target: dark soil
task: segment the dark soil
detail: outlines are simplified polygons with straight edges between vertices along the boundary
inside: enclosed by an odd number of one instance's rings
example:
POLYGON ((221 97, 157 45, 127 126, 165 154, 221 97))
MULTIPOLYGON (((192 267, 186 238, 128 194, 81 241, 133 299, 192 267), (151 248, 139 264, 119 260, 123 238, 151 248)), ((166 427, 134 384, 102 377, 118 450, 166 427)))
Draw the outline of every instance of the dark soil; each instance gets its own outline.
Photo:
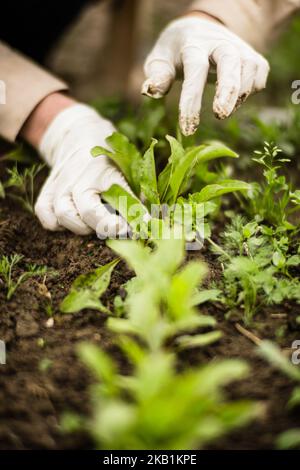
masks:
MULTIPOLYGON (((59 312, 59 304, 68 291, 72 282, 77 276, 111 260, 115 256, 105 245, 94 236, 83 238, 66 232, 52 233, 44 231, 37 220, 7 200, 1 201, 0 242, 0 255, 16 253, 24 255, 20 269, 27 263, 46 265, 59 273, 56 277, 47 276, 44 288, 42 279, 32 279, 23 284, 10 301, 6 301, 4 285, 0 285, 0 338, 7 344, 7 365, 0 365, 0 449, 85 449, 93 447, 86 435, 64 435, 60 429, 60 419, 63 412, 74 411, 85 414, 89 412, 89 400, 88 387, 92 379, 76 357, 76 345, 85 339, 100 345, 118 360, 122 369, 122 358, 114 342, 112 335, 105 327, 105 316, 95 311, 87 310, 71 315, 64 315, 59 312), (54 325, 49 324, 49 307, 48 290, 51 296, 54 325)), ((180 362, 182 366, 203 364, 210 360, 235 357, 246 359, 251 367, 251 374, 248 379, 230 386, 227 393, 230 398, 251 398, 264 404, 265 414, 260 420, 220 441, 212 448, 225 449, 269 449, 274 447, 274 440, 280 432, 300 425, 300 411, 288 412, 286 405, 294 385, 284 376, 270 368, 268 364, 258 357, 254 345, 236 330, 234 321, 224 321, 224 312, 221 307, 206 309, 218 318, 220 328, 224 333, 223 338, 218 344, 180 356, 180 362)), ((300 332, 293 329, 290 321, 271 318, 271 311, 267 310, 257 316, 252 331, 262 338, 278 339, 278 333, 283 327, 286 333, 280 341, 283 348, 290 348, 293 341, 299 338, 300 332)), ((110 287, 103 300, 107 306, 112 307, 112 301, 122 285, 130 276, 128 268, 122 263, 115 269, 110 287)), ((290 319, 300 315, 300 306, 285 305, 274 312, 288 313, 290 319)), ((211 266, 213 278, 219 274, 214 261, 204 250, 199 253, 211 266)))

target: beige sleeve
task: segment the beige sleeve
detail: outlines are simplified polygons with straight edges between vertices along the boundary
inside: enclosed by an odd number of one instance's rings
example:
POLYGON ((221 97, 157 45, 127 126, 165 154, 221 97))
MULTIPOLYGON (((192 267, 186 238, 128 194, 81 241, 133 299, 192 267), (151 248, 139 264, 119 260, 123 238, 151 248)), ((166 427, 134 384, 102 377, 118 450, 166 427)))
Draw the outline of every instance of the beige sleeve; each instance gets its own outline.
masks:
POLYGON ((0 42, 0 80, 1 90, 0 113, 0 136, 10 141, 14 141, 27 118, 40 101, 53 92, 65 90, 68 88, 64 82, 56 78, 28 59, 2 42, 0 42))
POLYGON ((300 0, 195 0, 191 5, 190 10, 198 10, 210 14, 218 19, 234 32, 249 43, 259 51, 263 51, 267 49, 269 43, 275 39, 284 24, 291 16, 295 12, 300 9, 300 0))

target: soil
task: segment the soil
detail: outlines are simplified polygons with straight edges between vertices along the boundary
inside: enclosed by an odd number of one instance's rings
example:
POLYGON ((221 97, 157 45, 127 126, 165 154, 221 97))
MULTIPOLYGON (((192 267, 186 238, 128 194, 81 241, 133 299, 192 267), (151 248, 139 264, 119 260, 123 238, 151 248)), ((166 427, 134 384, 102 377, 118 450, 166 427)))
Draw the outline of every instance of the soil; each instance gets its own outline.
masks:
MULTIPOLYGON (((1 201, 0 244, 0 255, 18 253, 24 256, 19 269, 27 263, 46 265, 57 272, 57 276, 47 276, 44 285, 42 279, 30 279, 21 285, 11 300, 7 303, 4 286, 0 284, 0 339, 7 343, 7 365, 0 365, 0 449, 92 449, 92 442, 84 434, 68 435, 61 433, 60 421, 63 411, 74 411, 84 414, 89 414, 89 397, 88 388, 92 380, 89 374, 76 358, 76 345, 85 339, 100 345, 118 360, 121 368, 125 367, 112 335, 105 327, 105 315, 92 310, 86 310, 72 315, 60 314, 58 305, 68 291, 72 282, 80 273, 84 273, 113 259, 114 255, 96 236, 80 237, 67 232, 52 233, 45 231, 34 217, 6 199, 1 201), (49 295, 50 291, 53 317, 49 317, 49 295)), ((261 419, 227 437, 210 447, 216 449, 269 449, 274 447, 274 441, 278 433, 300 425, 300 410, 289 412, 286 405, 294 386, 286 377, 275 371, 257 355, 255 345, 236 330, 234 321, 225 320, 222 306, 206 308, 207 312, 215 315, 224 334, 218 344, 181 355, 179 359, 182 366, 203 364, 210 360, 237 357, 247 360, 252 369, 248 379, 230 386, 227 391, 228 398, 250 398, 263 403, 265 412, 261 419)), ((276 339, 284 327, 285 334, 280 341, 281 347, 290 348, 293 341, 299 338, 300 332, 294 329, 292 319, 300 314, 300 306, 287 304, 279 309, 267 309, 258 315, 252 331, 262 338, 276 339), (273 312, 288 313, 289 320, 270 318, 273 312)), ((111 308, 113 299, 131 273, 124 263, 119 263, 113 274, 111 284, 103 300, 105 305, 111 308)), ((205 259, 212 269, 212 276, 217 278, 219 270, 213 258, 204 250, 189 256, 205 259)))

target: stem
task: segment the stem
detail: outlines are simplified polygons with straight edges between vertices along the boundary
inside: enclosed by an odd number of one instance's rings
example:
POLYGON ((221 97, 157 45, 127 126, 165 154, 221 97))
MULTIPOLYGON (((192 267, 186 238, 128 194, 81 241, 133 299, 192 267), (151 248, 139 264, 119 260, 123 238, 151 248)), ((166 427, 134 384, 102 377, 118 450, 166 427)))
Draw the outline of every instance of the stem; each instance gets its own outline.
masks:
POLYGON ((228 259, 231 260, 231 258, 229 254, 227 253, 217 244, 210 238, 207 238, 208 241, 217 251, 228 259))

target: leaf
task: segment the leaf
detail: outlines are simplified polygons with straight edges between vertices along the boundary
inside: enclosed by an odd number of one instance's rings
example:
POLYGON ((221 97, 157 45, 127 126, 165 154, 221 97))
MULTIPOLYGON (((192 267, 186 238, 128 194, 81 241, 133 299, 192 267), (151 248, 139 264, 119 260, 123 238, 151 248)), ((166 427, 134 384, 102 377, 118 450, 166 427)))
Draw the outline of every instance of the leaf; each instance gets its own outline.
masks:
POLYGON ((214 332, 210 332, 197 335, 185 335, 180 337, 176 339, 176 342, 180 349, 188 349, 192 348, 203 347, 213 343, 219 341, 222 336, 222 332, 218 331, 212 331, 214 332))
POLYGON ((193 201, 199 203, 206 202, 226 194, 238 191, 246 191, 251 189, 251 185, 247 183, 237 180, 226 180, 216 184, 209 185, 205 187, 198 193, 196 193, 191 196, 193 201))
POLYGON ((262 341, 259 346, 259 351, 262 356, 275 367, 280 370, 290 378, 291 380, 300 381, 300 370, 294 365, 284 356, 279 348, 275 344, 270 341, 262 341))
POLYGON ((69 294, 65 297, 60 305, 60 309, 62 313, 74 313, 86 308, 91 308, 105 312, 108 310, 103 305, 99 299, 106 290, 110 282, 111 274, 113 270, 120 260, 116 259, 109 263, 94 270, 87 274, 83 274, 78 277, 77 278, 72 285, 69 294))
POLYGON ((174 168, 178 165, 180 160, 184 157, 185 152, 182 146, 175 138, 170 136, 165 136, 170 145, 171 150, 171 154, 169 158, 168 163, 165 168, 160 174, 158 180, 158 189, 161 202, 165 202, 171 179, 174 168))
POLYGON ((111 382, 113 381, 116 373, 116 368, 114 363, 110 356, 96 346, 90 343, 80 343, 77 347, 77 352, 79 357, 84 364, 89 367, 89 368, 100 381, 111 382))
POLYGON ((140 189, 140 169, 142 161, 142 157, 134 144, 130 143, 127 137, 117 132, 116 132, 106 139, 107 144, 111 147, 112 150, 99 146, 94 147, 91 151, 92 156, 96 157, 105 155, 111 159, 118 167, 124 175, 135 194, 139 195, 140 189))
POLYGON ((294 428, 296 429, 291 429, 279 435, 276 441, 276 446, 279 450, 296 449, 300 449, 300 428, 294 428))
POLYGON ((141 178, 140 182, 142 194, 145 196, 148 203, 148 209, 150 209, 151 204, 159 204, 160 202, 158 192, 156 172, 154 154, 154 148, 158 141, 152 138, 152 142, 149 148, 145 153, 142 161, 141 170, 141 178))
POLYGON ((145 206, 137 199, 125 190, 125 189, 118 185, 114 184, 106 191, 101 194, 101 197, 109 203, 109 205, 119 212, 132 228, 135 232, 143 222, 146 223, 149 219, 149 215, 147 210, 145 206))
POLYGON ((217 289, 205 289, 207 290, 203 290, 196 292, 192 298, 192 305, 195 306, 205 303, 209 301, 211 302, 218 301, 219 297, 222 292, 221 290, 217 289))

